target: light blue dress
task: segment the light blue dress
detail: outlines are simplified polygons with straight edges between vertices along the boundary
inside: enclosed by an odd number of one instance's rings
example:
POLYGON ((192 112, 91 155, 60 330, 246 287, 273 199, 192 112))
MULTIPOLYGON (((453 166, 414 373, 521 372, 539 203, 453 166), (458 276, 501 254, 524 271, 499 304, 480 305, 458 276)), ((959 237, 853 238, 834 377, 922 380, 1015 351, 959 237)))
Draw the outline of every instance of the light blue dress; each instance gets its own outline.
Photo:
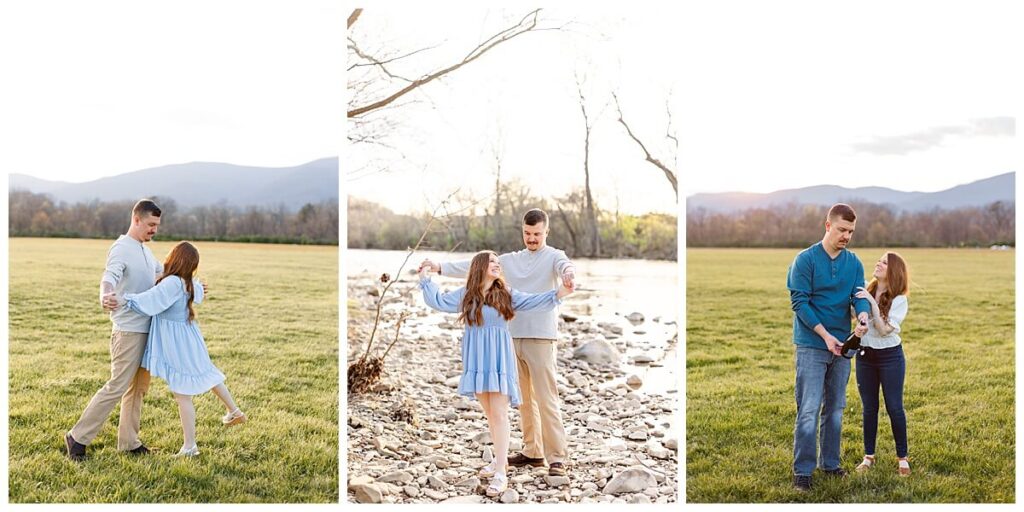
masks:
MULTIPOLYGON (((494 307, 485 305, 482 309, 483 325, 467 325, 462 340, 461 349, 463 370, 458 389, 460 395, 475 398, 476 393, 499 392, 508 396, 512 407, 518 407, 522 402, 518 379, 516 358, 507 322, 494 307)), ((425 277, 420 284, 426 304, 432 308, 449 313, 458 313, 465 293, 465 287, 443 294, 437 284, 425 277)), ((557 290, 534 294, 512 290, 512 305, 514 310, 521 311, 552 309, 562 302, 557 297, 557 290)))
MULTIPOLYGON (((153 375, 163 378, 172 392, 187 395, 202 394, 225 380, 223 373, 213 365, 197 322, 188 320, 187 293, 182 279, 177 276, 168 276, 151 289, 141 293, 124 295, 125 307, 144 315, 152 316, 148 339, 141 365, 153 375)), ((203 285, 197 280, 193 280, 194 305, 203 301, 203 285)))

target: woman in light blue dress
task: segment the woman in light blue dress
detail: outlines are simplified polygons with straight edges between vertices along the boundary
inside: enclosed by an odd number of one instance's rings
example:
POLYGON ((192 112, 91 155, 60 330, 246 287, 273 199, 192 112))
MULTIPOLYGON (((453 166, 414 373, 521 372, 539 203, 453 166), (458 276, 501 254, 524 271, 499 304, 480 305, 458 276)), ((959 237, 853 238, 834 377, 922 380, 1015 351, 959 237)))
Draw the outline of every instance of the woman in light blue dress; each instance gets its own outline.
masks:
POLYGON ((458 389, 460 395, 478 398, 486 417, 495 451, 493 462, 479 471, 484 478, 492 477, 486 492, 490 496, 499 496, 507 487, 506 467, 510 433, 508 411, 508 406, 518 407, 521 402, 515 353, 507 324, 517 310, 522 311, 552 309, 574 290, 565 287, 538 294, 529 294, 510 289, 503 279, 497 254, 491 251, 482 251, 471 260, 466 286, 448 293, 442 293, 436 284, 431 281, 424 266, 420 270, 420 284, 426 304, 434 309, 451 313, 459 313, 459 321, 466 326, 461 348, 463 370, 458 389))
POLYGON ((244 422, 247 418, 238 408, 224 383, 225 376, 211 361, 193 309, 193 303, 201 303, 203 299, 203 286, 194 276, 199 264, 199 251, 189 242, 180 242, 169 253, 164 263, 164 272, 154 287, 142 293, 124 295, 119 301, 119 305, 152 317, 147 343, 141 366, 166 381, 177 402, 185 439, 178 456, 198 456, 199 452, 196 442, 195 427, 196 416, 192 396, 211 390, 223 402, 228 412, 221 420, 226 427, 244 422))

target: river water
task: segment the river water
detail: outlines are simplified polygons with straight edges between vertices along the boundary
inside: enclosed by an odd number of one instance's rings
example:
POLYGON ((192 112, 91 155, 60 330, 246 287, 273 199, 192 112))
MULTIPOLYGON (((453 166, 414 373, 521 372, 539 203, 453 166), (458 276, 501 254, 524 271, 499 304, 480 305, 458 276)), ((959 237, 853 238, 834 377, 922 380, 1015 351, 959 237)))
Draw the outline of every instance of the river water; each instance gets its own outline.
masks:
MULTIPOLYGON (((630 342, 623 359, 622 370, 639 376, 644 382, 642 390, 648 393, 675 393, 678 385, 676 369, 680 363, 676 351, 677 344, 668 342, 678 331, 682 292, 679 286, 679 272, 677 263, 668 261, 591 259, 573 259, 577 269, 577 292, 567 298, 559 310, 564 314, 584 315, 594 320, 623 327, 623 337, 630 342), (633 357, 648 356, 655 361, 650 364, 633 364, 633 357), (624 317, 634 312, 642 313, 644 320, 639 322, 631 322, 624 317)), ((381 275, 385 273, 395 276, 409 252, 397 251, 349 249, 342 254, 342 269, 349 278, 381 275)), ((451 261, 471 258, 473 253, 424 252, 414 253, 402 273, 402 280, 414 280, 415 276, 408 273, 415 270, 423 259, 429 258, 435 261, 451 261)), ((453 287, 458 282, 451 280, 453 287)), ((608 384, 616 385, 618 380, 608 384)))

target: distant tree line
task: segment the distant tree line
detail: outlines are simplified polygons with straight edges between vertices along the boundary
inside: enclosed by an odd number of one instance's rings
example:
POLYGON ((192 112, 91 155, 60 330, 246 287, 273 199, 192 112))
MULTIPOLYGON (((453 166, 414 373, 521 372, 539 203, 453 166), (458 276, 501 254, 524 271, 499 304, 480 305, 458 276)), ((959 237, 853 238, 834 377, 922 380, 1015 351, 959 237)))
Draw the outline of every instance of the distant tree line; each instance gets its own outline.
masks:
MULTIPOLYGON (((489 249, 500 253, 524 249, 521 232, 522 216, 530 208, 541 208, 549 214, 549 245, 565 250, 570 257, 586 257, 673 260, 677 259, 677 216, 657 213, 632 215, 598 209, 596 213, 599 232, 599 249, 595 252, 587 229, 590 223, 583 192, 577 191, 564 197, 548 200, 533 196, 518 181, 500 185, 499 200, 495 200, 481 213, 472 213, 473 207, 458 207, 480 203, 468 197, 459 197, 455 212, 440 217, 422 246, 435 250, 475 251, 489 249)), ((348 201, 348 247, 356 249, 375 249, 404 250, 415 245, 427 225, 430 214, 411 215, 397 214, 378 204, 350 197, 348 201)))
MULTIPOLYGON (((985 247, 993 245, 1015 245, 1015 206, 1013 202, 997 201, 985 206, 912 212, 901 211, 890 205, 859 202, 851 202, 857 213, 855 238, 857 246, 882 247, 985 247)), ((700 207, 687 211, 687 247, 804 247, 822 238, 827 207, 823 206, 790 204, 768 208, 757 208, 731 213, 715 213, 700 207)))
MULTIPOLYGON (((151 197, 162 210, 162 220, 158 238, 165 240, 207 240, 241 242, 338 245, 339 209, 337 200, 305 204, 296 211, 289 211, 283 204, 276 207, 235 207, 224 205, 214 205, 180 208, 171 198, 151 197)), ((92 238, 114 238, 127 231, 134 201, 93 201, 70 204, 66 202, 55 202, 50 196, 23 190, 14 190, 9 193, 9 236, 92 238)))

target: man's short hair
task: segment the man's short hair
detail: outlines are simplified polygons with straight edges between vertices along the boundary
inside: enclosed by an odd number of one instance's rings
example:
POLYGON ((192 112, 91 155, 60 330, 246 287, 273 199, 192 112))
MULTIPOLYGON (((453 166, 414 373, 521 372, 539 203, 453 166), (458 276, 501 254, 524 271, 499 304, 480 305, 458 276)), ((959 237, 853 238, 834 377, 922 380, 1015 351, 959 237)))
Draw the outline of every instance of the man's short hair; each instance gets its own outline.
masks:
POLYGON ((546 226, 548 222, 548 214, 540 209, 535 208, 530 210, 524 215, 523 219, 523 223, 526 225, 532 226, 536 225, 541 222, 545 223, 546 226))
POLYGON ((848 222, 856 222, 856 214, 853 208, 847 204, 837 203, 830 208, 826 220, 830 222, 835 220, 837 218, 841 218, 848 222))
POLYGON ((141 199, 134 205, 132 212, 133 216, 138 216, 141 218, 147 215, 151 215, 157 217, 161 217, 161 209, 152 200, 146 199, 141 199))

